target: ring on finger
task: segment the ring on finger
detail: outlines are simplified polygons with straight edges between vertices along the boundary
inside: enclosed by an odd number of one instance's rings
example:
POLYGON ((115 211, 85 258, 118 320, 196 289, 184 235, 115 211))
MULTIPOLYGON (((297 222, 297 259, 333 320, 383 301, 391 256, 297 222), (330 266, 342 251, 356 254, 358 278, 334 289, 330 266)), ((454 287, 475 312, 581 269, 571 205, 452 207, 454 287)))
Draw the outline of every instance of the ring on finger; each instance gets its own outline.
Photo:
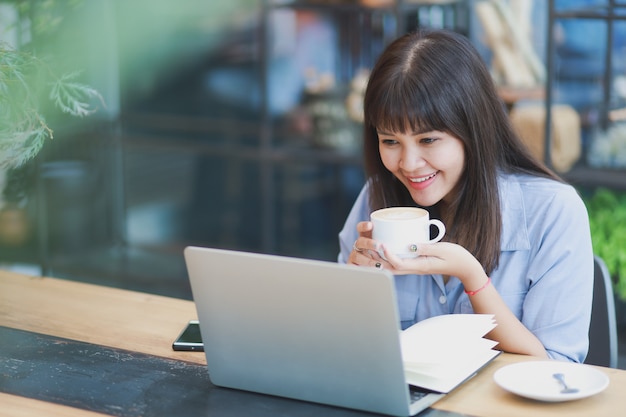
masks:
POLYGON ((363 252, 363 249, 356 246, 356 242, 358 241, 355 241, 353 245, 353 250, 360 253, 363 252))
POLYGON ((376 262, 375 267, 379 269, 383 268, 382 267, 382 263, 378 262, 376 262))

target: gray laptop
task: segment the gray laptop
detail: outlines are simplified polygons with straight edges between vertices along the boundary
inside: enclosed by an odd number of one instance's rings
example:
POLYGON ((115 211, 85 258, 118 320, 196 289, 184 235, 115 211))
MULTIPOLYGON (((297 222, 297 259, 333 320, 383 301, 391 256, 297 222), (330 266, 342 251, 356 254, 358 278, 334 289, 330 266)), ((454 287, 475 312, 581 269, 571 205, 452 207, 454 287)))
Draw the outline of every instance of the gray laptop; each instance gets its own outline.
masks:
POLYGON ((184 253, 198 315, 210 379, 215 385, 384 414, 400 416, 415 415, 446 395, 408 387, 404 375, 399 336, 399 322, 392 274, 386 271, 327 262, 188 246, 184 253))

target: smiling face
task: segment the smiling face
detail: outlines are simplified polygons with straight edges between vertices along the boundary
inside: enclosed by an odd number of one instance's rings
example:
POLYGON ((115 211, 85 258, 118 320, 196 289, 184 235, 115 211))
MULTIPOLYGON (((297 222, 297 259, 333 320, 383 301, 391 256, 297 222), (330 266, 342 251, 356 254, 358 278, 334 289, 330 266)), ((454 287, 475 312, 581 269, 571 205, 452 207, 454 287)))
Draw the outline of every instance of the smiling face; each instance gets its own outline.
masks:
POLYGON ((378 130, 380 156, 384 165, 408 190, 414 202, 421 206, 426 207, 432 206, 440 201, 449 202, 454 196, 465 166, 465 152, 463 142, 459 139, 447 133, 439 131, 433 131, 421 133, 409 133, 387 132, 378 130))

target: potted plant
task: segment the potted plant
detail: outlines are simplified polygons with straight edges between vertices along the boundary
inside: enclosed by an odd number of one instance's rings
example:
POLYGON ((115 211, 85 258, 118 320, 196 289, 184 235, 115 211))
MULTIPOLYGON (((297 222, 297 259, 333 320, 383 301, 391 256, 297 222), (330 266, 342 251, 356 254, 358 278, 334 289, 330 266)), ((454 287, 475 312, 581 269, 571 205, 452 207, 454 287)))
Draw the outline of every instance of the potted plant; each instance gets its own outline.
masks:
POLYGON ((91 101, 95 98, 102 102, 102 97, 95 89, 76 81, 79 73, 56 75, 46 63, 30 53, 12 48, 6 43, 0 41, 0 167, 6 169, 19 167, 37 155, 43 146, 45 140, 53 138, 53 131, 47 124, 43 109, 42 98, 46 99, 62 112, 74 116, 83 117, 96 111, 91 101))
POLYGON ((593 194, 584 199, 588 210, 594 253, 602 258, 605 262, 612 278, 616 304, 618 312, 618 320, 626 324, 626 193, 620 193, 604 188, 597 188, 593 194))
POLYGON ((49 124, 48 119, 60 122, 60 116, 84 117, 94 112, 99 104, 104 105, 101 95, 94 89, 80 80, 81 75, 79 71, 66 72, 55 65, 55 57, 41 51, 46 49, 37 47, 32 39, 44 39, 61 24, 65 7, 79 7, 83 0, 72 1, 70 5, 52 0, 44 3, 21 0, 0 0, 0 12, 4 26, 0 26, 0 175, 5 180, 0 182, 0 243, 9 246, 21 245, 28 237, 29 232, 28 217, 25 212, 29 188, 34 186, 34 168, 27 164, 40 152, 46 141, 53 138, 53 130, 49 124))

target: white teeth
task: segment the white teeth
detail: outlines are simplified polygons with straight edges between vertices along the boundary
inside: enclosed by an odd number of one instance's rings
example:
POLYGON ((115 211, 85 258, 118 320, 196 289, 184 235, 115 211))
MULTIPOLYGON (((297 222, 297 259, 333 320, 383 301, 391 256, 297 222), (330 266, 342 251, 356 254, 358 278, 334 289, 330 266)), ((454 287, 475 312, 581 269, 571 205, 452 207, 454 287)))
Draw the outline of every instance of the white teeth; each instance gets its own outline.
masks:
POLYGON ((429 176, 415 179, 410 179, 410 181, 416 183, 420 183, 428 180, 432 178, 437 174, 435 173, 434 173, 430 175, 429 176))

